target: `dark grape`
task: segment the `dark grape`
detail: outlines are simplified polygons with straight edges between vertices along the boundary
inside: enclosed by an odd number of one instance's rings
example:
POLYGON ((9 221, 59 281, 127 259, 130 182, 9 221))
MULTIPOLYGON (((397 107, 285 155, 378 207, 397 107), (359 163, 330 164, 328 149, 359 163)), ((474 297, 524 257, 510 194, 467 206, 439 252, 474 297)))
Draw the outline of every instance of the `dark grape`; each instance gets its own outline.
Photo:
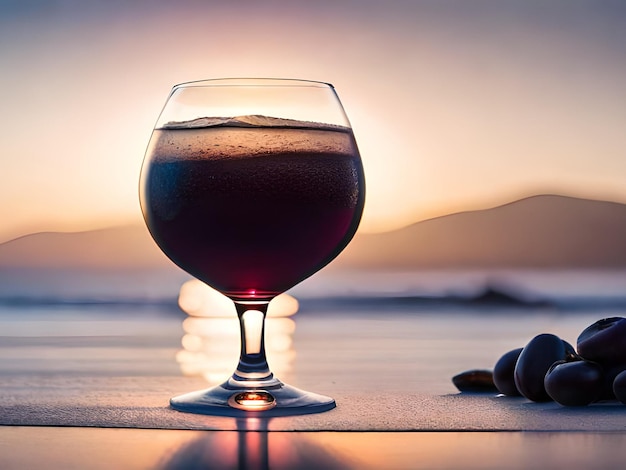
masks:
POLYGON ((497 390, 494 384, 492 371, 486 370, 479 370, 475 369, 473 370, 469 370, 456 375, 452 379, 453 384, 462 392, 494 392, 497 390))
POLYGON ((585 361, 577 361, 569 362, 564 359, 553 364, 545 376, 544 383, 546 391, 551 398, 558 403, 565 406, 582 406, 590 404, 598 398, 601 391, 603 379, 603 372, 601 367, 596 363, 585 361))
POLYGON ((617 317, 603 319, 596 322, 585 329, 579 336, 577 340, 577 348, 578 352, 584 359, 597 362, 606 367, 626 363, 626 318, 617 317))
POLYGON ((523 349, 524 348, 517 348, 506 353, 498 360, 494 367, 493 374, 493 381, 500 393, 509 396, 520 396, 521 394, 515 385, 514 372, 517 361, 523 349))
MULTIPOLYGON (((583 406, 596 401, 617 399, 626 405, 626 317, 613 317, 599 320, 585 329, 578 337, 576 349, 569 343, 552 334, 541 334, 533 338, 525 347, 512 350, 503 355, 494 366, 493 375, 493 383, 500 393, 510 396, 521 395, 531 400, 539 402, 553 400, 564 406, 583 406)), ((474 378, 467 374, 480 371, 469 371, 454 377, 455 385, 459 379, 463 382, 459 387, 472 387, 474 378)))
POLYGON ((622 403, 626 404, 626 369, 617 375, 614 380, 613 385, 613 391, 616 398, 622 403))
POLYGON ((614 380, 622 371, 626 370, 626 364, 619 364, 617 365, 603 366, 604 371, 603 378, 602 388, 600 393, 599 400, 615 400, 616 397, 614 393, 614 380))
POLYGON ((527 398, 534 401, 550 401, 551 398, 546 391, 544 384, 544 379, 546 374, 555 361, 564 360, 567 356, 567 348, 562 340, 558 337, 552 334, 540 334, 532 339, 523 349, 517 361, 514 372, 514 377, 516 386, 520 393, 527 398))

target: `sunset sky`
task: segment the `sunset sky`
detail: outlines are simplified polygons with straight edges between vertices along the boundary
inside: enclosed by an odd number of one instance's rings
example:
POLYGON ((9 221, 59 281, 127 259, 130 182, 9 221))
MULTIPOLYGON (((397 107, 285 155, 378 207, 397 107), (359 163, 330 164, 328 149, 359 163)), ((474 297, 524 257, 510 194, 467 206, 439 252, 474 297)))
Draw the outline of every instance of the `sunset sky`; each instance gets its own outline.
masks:
POLYGON ((371 0, 263 1, 158 1, 0 0, 0 220, 0 242, 35 231, 82 230, 140 221, 137 182, 142 159, 153 126, 172 85, 183 81, 236 76, 299 78, 333 82, 352 122, 365 166, 368 191, 363 231, 385 231, 445 213, 489 207, 537 193, 555 193, 626 202, 626 2, 618 0, 437 0, 375 1, 371 0))

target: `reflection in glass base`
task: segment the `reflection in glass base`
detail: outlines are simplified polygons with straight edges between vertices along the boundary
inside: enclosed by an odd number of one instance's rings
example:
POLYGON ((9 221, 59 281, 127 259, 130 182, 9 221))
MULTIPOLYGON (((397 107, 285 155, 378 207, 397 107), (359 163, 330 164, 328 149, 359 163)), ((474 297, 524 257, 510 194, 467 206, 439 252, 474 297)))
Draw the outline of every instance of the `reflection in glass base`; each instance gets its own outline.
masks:
POLYGON ((233 386, 233 379, 218 386, 212 388, 189 393, 171 398, 170 403, 172 408, 179 411, 199 414, 236 417, 271 417, 309 414, 327 411, 336 407, 334 399, 326 396, 304 391, 274 380, 272 386, 257 386, 253 388, 245 388, 233 386))

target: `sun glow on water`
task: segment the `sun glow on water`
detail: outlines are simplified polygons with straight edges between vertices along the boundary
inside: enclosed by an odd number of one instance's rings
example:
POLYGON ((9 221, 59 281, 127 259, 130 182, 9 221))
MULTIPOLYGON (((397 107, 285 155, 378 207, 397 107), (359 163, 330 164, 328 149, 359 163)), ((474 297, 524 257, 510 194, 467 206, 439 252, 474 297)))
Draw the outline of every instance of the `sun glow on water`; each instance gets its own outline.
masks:
MULTIPOLYGON (((198 280, 189 280, 181 286, 178 302, 181 309, 190 316, 183 321, 184 336, 181 341, 182 349, 177 354, 176 358, 184 375, 201 375, 211 384, 221 383, 231 375, 235 368, 240 350, 240 328, 233 302, 222 294, 198 280)), ((297 313, 299 305, 295 298, 287 294, 281 294, 270 302, 265 323, 265 343, 267 356, 274 373, 283 380, 289 381, 295 354, 293 338, 297 324, 291 317, 297 313)), ((260 349, 260 344, 249 344, 249 352, 260 349)), ((255 324, 258 329, 260 317, 255 324)))

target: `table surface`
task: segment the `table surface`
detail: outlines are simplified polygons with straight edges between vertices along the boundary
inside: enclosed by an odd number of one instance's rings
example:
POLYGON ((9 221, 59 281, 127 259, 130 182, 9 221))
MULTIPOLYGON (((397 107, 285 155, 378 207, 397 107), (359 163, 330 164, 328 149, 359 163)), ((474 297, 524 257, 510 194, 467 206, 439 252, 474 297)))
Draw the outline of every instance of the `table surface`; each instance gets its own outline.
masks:
POLYGON ((525 399, 486 394, 459 393, 449 379, 467 369, 490 369, 502 353, 525 344, 536 334, 550 331, 573 343, 579 331, 608 312, 567 312, 549 309, 427 307, 422 309, 304 305, 294 318, 268 318, 267 335, 269 364, 284 382, 336 398, 338 408, 321 414, 264 419, 217 417, 180 413, 167 407, 170 396, 209 387, 223 379, 235 365, 238 351, 237 327, 235 319, 188 319, 180 313, 148 308, 130 310, 103 306, 68 306, 56 309, 4 309, 0 315, 0 462, 1 468, 27 468, 45 462, 49 468, 82 468, 88 461, 90 468, 198 468, 199 461, 210 468, 400 468, 530 468, 540 461, 543 468, 613 468, 626 457, 626 406, 611 401, 581 408, 566 408, 554 403, 534 403, 525 399))

